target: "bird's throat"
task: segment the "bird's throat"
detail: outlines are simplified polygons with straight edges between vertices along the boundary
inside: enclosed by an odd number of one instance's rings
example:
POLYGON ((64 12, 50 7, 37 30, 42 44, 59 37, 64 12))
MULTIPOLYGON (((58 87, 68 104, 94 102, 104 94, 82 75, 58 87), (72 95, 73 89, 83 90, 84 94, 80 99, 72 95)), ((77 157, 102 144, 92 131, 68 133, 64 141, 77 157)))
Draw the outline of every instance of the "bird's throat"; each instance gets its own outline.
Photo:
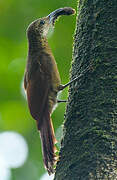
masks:
POLYGON ((36 36, 34 37, 32 37, 28 39, 29 52, 30 54, 37 53, 40 51, 41 51, 49 47, 48 42, 46 38, 47 37, 36 36))

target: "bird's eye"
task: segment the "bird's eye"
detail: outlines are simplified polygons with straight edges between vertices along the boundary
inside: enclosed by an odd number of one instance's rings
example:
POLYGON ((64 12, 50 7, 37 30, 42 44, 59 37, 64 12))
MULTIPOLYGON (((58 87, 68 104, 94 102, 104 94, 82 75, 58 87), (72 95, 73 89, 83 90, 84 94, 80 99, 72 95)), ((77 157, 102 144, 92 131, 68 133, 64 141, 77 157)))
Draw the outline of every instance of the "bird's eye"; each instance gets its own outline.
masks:
POLYGON ((40 25, 44 25, 45 23, 44 19, 43 21, 42 19, 40 22, 40 25))

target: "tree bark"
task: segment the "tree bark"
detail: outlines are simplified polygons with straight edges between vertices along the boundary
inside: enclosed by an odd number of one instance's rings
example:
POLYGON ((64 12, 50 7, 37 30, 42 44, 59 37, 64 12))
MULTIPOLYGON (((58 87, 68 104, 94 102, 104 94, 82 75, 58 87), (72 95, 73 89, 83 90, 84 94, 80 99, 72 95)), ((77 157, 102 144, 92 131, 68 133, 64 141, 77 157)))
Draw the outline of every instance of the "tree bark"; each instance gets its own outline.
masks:
POLYGON ((107 180, 117 180, 117 0, 80 0, 78 3, 78 10, 76 30, 74 40, 73 60, 71 72, 71 79, 72 79, 80 74, 88 67, 90 67, 80 78, 79 80, 71 85, 69 91, 69 99, 66 111, 64 126, 64 133, 61 144, 60 157, 57 166, 54 180, 107 180))

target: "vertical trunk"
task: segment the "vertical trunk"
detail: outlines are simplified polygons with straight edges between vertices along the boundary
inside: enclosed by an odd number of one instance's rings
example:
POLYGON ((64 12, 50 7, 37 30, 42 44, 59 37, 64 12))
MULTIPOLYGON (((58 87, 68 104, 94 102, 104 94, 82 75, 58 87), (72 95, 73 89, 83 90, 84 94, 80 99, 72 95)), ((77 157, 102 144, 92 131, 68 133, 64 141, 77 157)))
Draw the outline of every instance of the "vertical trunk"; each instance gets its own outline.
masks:
POLYGON ((117 164, 117 0, 80 0, 78 3, 78 10, 77 23, 74 41, 73 60, 71 73, 72 78, 76 77, 90 65, 90 70, 85 73, 80 79, 80 80, 70 86, 69 95, 69 102, 67 106, 64 127, 64 134, 61 145, 60 156, 60 160, 57 164, 57 166, 54 180, 92 180, 97 179, 102 180, 106 179, 113 180, 117 179, 117 172, 116 168, 117 164))

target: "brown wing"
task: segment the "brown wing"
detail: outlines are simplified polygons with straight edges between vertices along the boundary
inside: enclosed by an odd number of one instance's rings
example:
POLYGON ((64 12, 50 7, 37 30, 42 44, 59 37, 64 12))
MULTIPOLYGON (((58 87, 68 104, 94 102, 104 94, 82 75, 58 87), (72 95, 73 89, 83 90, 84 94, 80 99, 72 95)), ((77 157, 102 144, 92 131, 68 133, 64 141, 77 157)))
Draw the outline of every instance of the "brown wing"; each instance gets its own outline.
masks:
MULTIPOLYGON (((34 119, 38 121, 38 126, 41 126, 42 120, 44 115, 45 107, 47 108, 48 106, 47 107, 48 99, 48 95, 49 85, 48 80, 46 76, 44 76, 43 72, 40 71, 40 69, 36 68, 35 72, 32 73, 30 77, 31 78, 27 78, 26 79, 26 75, 29 76, 26 73, 25 75, 24 81, 24 85, 26 88, 28 104, 30 111, 31 114, 34 119)), ((25 72, 27 73, 29 72, 25 72)))

